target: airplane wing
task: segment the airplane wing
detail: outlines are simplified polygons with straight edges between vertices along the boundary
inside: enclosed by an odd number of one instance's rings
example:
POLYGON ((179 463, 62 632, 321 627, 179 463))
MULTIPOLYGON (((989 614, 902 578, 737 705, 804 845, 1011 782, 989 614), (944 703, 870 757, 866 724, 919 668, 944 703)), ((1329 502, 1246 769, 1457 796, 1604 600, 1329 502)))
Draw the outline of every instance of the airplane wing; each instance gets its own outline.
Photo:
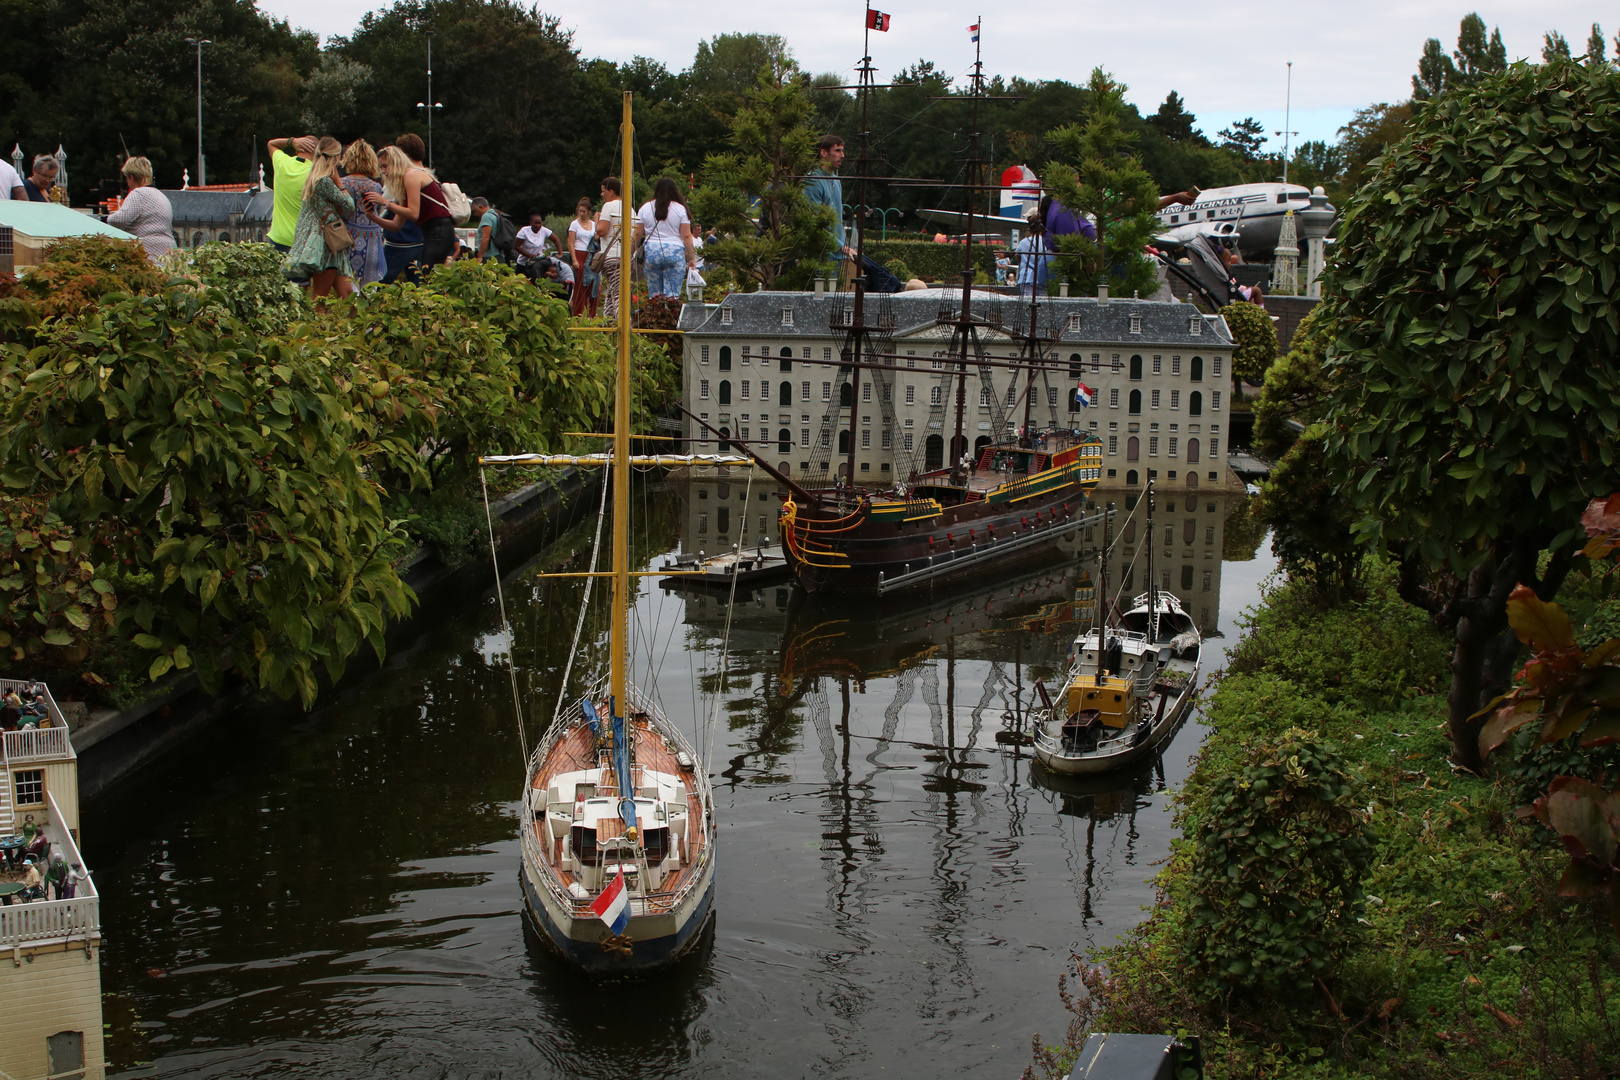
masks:
MULTIPOLYGON (((1021 233, 1027 231, 1027 223, 1021 218, 998 217, 975 214, 973 218, 973 227, 976 232, 997 233, 1009 237, 1015 229, 1021 233)), ((960 229, 967 228, 967 215, 961 212, 933 209, 920 209, 916 212, 924 218, 955 226, 960 229)))

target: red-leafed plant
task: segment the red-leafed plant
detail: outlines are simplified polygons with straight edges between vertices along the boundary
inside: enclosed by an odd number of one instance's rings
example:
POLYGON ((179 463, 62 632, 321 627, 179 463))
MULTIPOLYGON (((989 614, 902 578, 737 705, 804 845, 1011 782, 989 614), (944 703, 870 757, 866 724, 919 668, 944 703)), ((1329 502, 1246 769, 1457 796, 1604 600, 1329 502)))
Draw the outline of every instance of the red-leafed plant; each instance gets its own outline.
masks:
MULTIPOLYGON (((1533 654, 1520 673, 1517 687, 1495 700, 1479 715, 1490 714, 1478 741, 1482 757, 1498 748, 1516 731, 1539 719, 1538 747, 1579 735, 1583 750, 1620 741, 1620 639, 1610 639, 1587 651, 1579 646, 1569 618, 1559 604, 1541 601, 1530 588, 1519 584, 1507 602, 1509 622, 1533 654)), ((1557 833, 1571 859, 1560 881, 1559 894, 1571 898, 1607 898, 1611 924, 1620 935, 1620 790, 1609 791, 1591 781, 1571 776, 1557 776, 1546 793, 1518 812, 1524 817, 1532 816, 1557 833)), ((1583 554, 1597 562, 1620 548, 1620 493, 1592 501, 1581 517, 1589 538, 1583 554)))

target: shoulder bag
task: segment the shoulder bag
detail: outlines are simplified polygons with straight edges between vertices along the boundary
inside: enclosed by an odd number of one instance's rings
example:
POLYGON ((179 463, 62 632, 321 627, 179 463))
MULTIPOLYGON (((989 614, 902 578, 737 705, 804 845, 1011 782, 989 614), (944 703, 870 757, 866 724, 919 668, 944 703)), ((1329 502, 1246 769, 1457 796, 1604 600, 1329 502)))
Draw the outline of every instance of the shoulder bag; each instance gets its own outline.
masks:
POLYGON ((607 241, 590 256, 589 268, 595 273, 601 274, 605 266, 607 250, 613 247, 617 240, 619 230, 615 225, 610 231, 607 241))
POLYGON ((327 203, 323 209, 320 230, 327 250, 332 254, 339 254, 353 247, 354 240, 346 224, 331 204, 327 203))

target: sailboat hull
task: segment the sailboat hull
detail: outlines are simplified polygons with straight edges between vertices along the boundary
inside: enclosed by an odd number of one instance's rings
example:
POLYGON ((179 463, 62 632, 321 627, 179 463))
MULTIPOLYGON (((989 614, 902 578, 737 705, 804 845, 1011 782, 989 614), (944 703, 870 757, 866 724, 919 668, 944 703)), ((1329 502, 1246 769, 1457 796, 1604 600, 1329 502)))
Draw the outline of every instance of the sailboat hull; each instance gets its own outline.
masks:
POLYGON ((629 954, 603 947, 611 932, 604 922, 594 917, 578 917, 571 911, 566 911, 544 891, 536 889, 531 878, 532 870, 526 863, 520 876, 526 911, 546 939, 569 963, 590 974, 603 975, 644 973, 663 968, 680 960, 694 948, 712 911, 714 884, 711 868, 706 881, 672 911, 646 916, 632 915, 625 935, 631 939, 629 954))

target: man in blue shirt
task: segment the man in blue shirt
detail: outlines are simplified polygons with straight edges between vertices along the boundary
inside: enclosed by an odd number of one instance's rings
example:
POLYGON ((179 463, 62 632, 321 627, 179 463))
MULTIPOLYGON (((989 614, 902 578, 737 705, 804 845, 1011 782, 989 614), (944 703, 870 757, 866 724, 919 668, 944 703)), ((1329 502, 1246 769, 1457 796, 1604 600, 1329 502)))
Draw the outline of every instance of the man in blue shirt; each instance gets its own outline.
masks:
POLYGON ((830 134, 823 136, 817 146, 820 163, 807 177, 804 190, 806 196, 812 203, 827 207, 833 211, 835 223, 830 232, 830 255, 838 265, 841 282, 847 284, 853 274, 856 252, 847 245, 843 220, 842 185, 837 173, 845 156, 844 140, 838 136, 830 134))
POLYGON ((1027 220, 1029 233, 1015 248, 1013 260, 1016 264, 1016 280, 1020 295, 1031 297, 1046 292, 1048 267, 1052 257, 1046 253, 1045 242, 1046 228, 1038 213, 1032 213, 1027 220))

